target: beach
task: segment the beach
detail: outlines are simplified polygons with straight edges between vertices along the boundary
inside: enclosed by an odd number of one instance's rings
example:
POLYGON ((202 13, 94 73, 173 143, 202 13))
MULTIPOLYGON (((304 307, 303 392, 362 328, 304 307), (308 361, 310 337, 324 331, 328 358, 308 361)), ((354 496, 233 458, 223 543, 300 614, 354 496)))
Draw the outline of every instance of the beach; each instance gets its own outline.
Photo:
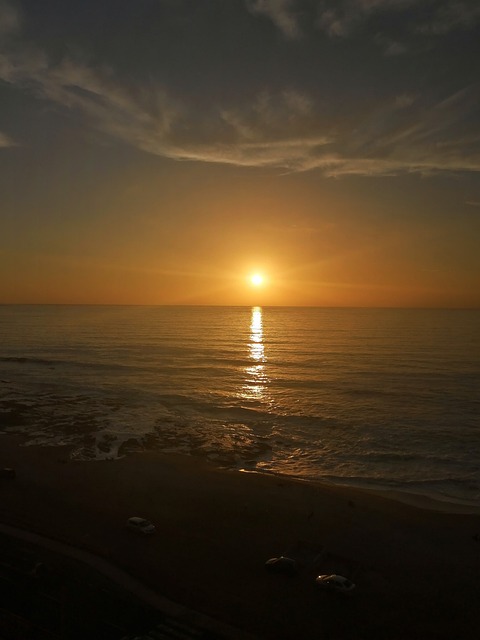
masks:
POLYGON ((306 638, 478 638, 480 615, 477 609, 480 560, 480 515, 476 513, 451 513, 447 504, 427 505, 436 509, 407 505, 385 496, 348 488, 298 481, 283 477, 223 470, 186 456, 169 456, 156 452, 142 452, 113 462, 71 461, 68 447, 24 447, 20 436, 2 435, 0 464, 16 469, 16 479, 0 481, 0 521, 47 536, 104 557, 170 600, 263 639, 306 638), (335 571, 351 577, 358 586, 353 597, 343 598, 320 592, 314 583, 315 575, 335 571), (266 559, 287 553, 298 559, 302 568, 296 577, 271 574, 264 569, 266 559), (136 514, 147 518, 158 528, 152 537, 135 536, 125 529, 126 519, 136 514))

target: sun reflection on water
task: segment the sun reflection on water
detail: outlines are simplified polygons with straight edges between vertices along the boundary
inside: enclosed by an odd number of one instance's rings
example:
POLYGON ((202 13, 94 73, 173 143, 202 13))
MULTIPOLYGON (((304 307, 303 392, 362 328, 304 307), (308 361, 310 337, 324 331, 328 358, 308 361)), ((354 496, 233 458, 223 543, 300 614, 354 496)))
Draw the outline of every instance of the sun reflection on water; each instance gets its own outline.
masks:
POLYGON ((268 381, 265 371, 265 364, 266 360, 264 342, 262 307, 253 307, 251 316, 249 340, 249 355, 252 363, 245 368, 246 380, 242 390, 243 397, 250 399, 262 399, 264 395, 265 386, 268 381))
POLYGON ((250 355, 253 360, 261 362, 265 362, 265 357, 263 339, 263 326, 262 311, 261 307, 253 307, 252 312, 250 328, 250 355))

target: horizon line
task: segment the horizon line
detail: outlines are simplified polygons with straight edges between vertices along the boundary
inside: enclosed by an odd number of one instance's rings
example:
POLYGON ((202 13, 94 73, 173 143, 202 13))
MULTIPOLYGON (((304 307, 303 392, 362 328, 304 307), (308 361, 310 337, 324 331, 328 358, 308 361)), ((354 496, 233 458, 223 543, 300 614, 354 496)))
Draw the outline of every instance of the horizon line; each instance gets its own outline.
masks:
POLYGON ((55 302, 44 303, 34 302, 0 302, 0 307, 15 306, 26 306, 75 307, 175 307, 194 308, 198 307, 209 308, 251 308, 256 307, 265 308, 334 309, 395 310, 480 310, 480 306, 399 306, 395 305, 385 306, 367 305, 363 306, 359 305, 281 305, 269 304, 265 305, 259 304, 206 304, 158 303, 89 303, 55 302))

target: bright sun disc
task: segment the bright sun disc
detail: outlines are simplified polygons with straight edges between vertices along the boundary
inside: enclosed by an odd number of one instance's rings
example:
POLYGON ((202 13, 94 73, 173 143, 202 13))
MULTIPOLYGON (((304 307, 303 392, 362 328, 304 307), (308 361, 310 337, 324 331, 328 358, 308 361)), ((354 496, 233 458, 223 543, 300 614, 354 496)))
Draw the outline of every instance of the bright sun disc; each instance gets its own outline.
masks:
POLYGON ((263 284, 264 280, 263 276, 261 274, 255 273, 257 274, 253 274, 250 278, 251 283, 255 286, 259 286, 263 284))

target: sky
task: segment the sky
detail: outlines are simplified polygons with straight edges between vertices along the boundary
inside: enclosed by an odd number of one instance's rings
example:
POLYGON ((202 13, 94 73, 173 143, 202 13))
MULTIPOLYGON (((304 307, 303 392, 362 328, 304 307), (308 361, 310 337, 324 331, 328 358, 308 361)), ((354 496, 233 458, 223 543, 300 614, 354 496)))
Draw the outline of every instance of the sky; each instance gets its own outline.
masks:
POLYGON ((282 305, 380 307, 480 307, 480 2, 474 0, 120 0, 0 0, 0 303, 282 305), (263 283, 256 287, 249 279, 255 273, 263 275, 263 283))

